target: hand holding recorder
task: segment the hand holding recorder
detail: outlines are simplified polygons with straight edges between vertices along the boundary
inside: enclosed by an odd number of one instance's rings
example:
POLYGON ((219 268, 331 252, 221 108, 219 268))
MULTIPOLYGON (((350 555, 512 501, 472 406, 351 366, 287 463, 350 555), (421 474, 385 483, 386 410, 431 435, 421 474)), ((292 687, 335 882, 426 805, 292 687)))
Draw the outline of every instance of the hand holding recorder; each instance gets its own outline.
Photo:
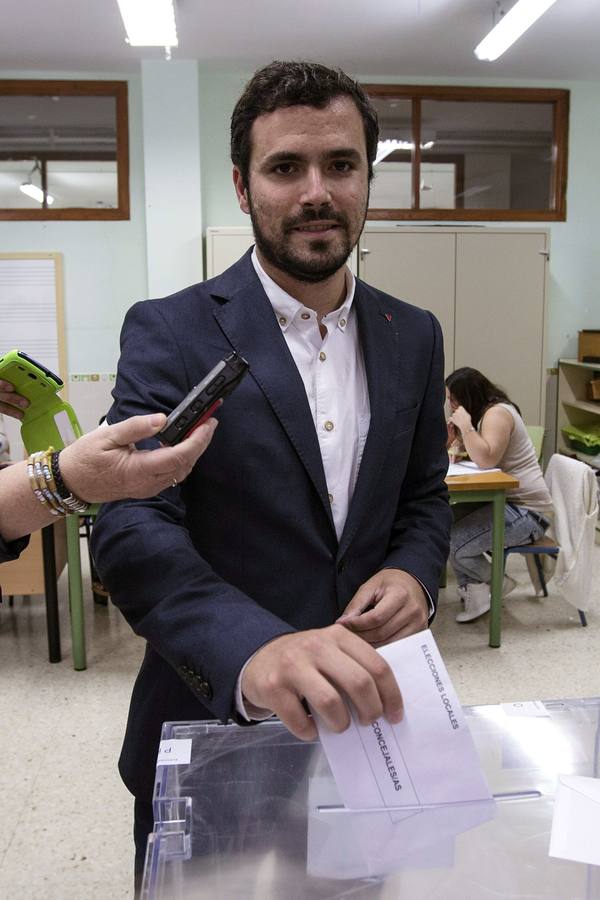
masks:
POLYGON ((248 363, 234 351, 218 363, 199 384, 194 387, 168 417, 165 426, 158 435, 161 443, 173 446, 179 443, 196 428, 209 418, 213 411, 219 406, 221 401, 230 394, 241 381, 249 369, 248 363))

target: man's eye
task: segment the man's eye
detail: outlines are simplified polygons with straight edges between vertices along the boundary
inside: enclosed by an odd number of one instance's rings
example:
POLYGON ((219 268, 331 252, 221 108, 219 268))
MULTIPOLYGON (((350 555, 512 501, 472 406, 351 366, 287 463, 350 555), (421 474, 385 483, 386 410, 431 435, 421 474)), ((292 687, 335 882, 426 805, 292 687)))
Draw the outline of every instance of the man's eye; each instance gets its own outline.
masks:
POLYGON ((334 169, 338 172, 343 173, 350 172, 353 167, 349 161, 345 160, 338 160, 333 163, 334 169))
POLYGON ((291 174, 294 170, 294 165, 291 163, 280 163, 273 169, 277 174, 286 175, 291 174))

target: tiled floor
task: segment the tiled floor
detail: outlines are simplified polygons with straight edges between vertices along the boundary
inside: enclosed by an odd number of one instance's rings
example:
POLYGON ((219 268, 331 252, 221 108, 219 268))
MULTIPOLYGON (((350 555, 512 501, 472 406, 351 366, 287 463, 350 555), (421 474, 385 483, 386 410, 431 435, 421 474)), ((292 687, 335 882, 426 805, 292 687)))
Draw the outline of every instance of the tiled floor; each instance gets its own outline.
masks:
MULTIPOLYGON (((64 575, 60 587, 64 661, 55 665, 48 664, 43 598, 17 599, 12 611, 5 602, 0 609, 0 752, 3 764, 0 770, 0 896, 5 900, 114 900, 132 897, 131 800, 115 769, 132 685, 143 650, 143 643, 133 635, 114 607, 94 607, 86 582, 87 609, 88 670, 75 673, 71 663, 64 575)), ((466 625, 456 625, 454 618, 459 608, 452 582, 441 595, 434 633, 463 704, 494 703, 516 699, 600 696, 600 614, 590 614, 588 629, 581 628, 576 611, 552 594, 548 600, 533 599, 524 564, 512 558, 511 571, 521 584, 504 602, 502 647, 494 651, 487 646, 488 617, 466 625)))

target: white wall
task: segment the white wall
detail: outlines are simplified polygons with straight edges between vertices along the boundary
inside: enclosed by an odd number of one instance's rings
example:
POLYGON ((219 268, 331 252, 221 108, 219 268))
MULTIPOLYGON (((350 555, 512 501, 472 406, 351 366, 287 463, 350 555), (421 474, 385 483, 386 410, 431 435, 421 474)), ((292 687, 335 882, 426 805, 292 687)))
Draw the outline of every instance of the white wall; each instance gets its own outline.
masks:
POLYGON ((142 62, 144 166, 146 197, 146 237, 148 268, 148 288, 150 296, 157 297, 168 295, 203 279, 201 197, 201 170, 197 63, 193 61, 171 62, 148 60, 142 62))

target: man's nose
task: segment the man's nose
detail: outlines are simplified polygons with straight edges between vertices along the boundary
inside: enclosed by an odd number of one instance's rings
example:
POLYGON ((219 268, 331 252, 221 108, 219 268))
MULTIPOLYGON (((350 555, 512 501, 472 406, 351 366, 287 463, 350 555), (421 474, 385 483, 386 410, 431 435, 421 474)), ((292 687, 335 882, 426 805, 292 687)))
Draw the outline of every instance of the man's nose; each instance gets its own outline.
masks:
POLYGON ((306 176, 303 186, 301 201, 302 205, 319 206, 331 203, 331 195, 327 181, 324 177, 320 169, 315 167, 308 170, 306 176))

